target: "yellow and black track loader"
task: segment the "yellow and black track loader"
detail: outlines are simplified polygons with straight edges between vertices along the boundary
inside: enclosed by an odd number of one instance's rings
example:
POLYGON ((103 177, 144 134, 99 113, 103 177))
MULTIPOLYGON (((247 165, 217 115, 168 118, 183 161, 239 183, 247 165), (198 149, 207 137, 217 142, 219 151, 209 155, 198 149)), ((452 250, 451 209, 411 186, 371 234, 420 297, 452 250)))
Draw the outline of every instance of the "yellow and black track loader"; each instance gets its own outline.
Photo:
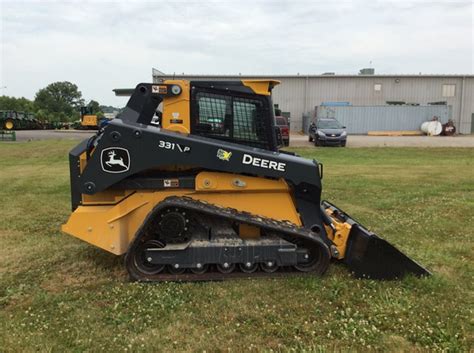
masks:
POLYGON ((100 120, 98 116, 92 112, 92 109, 88 106, 82 106, 80 109, 80 124, 77 129, 92 129, 94 130, 99 129, 100 125, 100 120))
POLYGON ((430 273, 384 240, 369 231, 331 203, 321 200, 321 182, 323 167, 317 161, 304 159, 292 153, 279 151, 279 129, 275 126, 271 90, 279 82, 270 80, 204 81, 167 80, 158 84, 139 84, 133 91, 124 111, 92 137, 76 146, 70 153, 70 170, 72 214, 61 230, 116 255, 124 255, 125 265, 132 279, 143 281, 182 280, 206 280, 256 276, 282 276, 302 273, 320 275, 326 271, 331 261, 341 260, 358 278, 389 279, 400 278, 406 274, 425 275, 430 273))

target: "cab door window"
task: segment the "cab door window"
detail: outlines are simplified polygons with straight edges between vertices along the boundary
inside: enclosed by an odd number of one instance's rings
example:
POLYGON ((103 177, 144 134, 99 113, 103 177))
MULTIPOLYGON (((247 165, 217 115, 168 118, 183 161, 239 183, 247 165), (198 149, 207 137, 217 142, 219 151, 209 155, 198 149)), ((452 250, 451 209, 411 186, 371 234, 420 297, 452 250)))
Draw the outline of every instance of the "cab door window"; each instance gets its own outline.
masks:
POLYGON ((266 149, 269 146, 268 141, 268 135, 264 113, 264 106, 262 101, 258 99, 235 96, 204 91, 199 91, 194 95, 193 124, 192 133, 242 144, 266 149))

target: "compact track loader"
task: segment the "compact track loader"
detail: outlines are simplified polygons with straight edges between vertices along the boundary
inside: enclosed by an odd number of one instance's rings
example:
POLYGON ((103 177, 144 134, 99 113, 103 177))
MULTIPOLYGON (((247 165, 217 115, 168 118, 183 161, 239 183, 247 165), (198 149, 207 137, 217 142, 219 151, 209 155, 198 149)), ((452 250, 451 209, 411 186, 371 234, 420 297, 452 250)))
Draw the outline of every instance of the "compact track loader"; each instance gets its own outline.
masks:
POLYGON ((316 161, 301 158, 294 154, 278 150, 280 137, 275 126, 271 89, 280 82, 270 80, 204 81, 167 80, 158 84, 140 84, 134 89, 123 113, 92 137, 76 146, 70 153, 70 181, 73 213, 61 230, 116 255, 124 255, 126 267, 132 279, 142 281, 179 280, 205 280, 255 276, 277 276, 303 273, 320 275, 324 273, 332 260, 340 260, 358 277, 378 279, 395 279, 407 274, 426 275, 430 273, 384 240, 369 231, 333 204, 321 200, 322 165, 316 161))

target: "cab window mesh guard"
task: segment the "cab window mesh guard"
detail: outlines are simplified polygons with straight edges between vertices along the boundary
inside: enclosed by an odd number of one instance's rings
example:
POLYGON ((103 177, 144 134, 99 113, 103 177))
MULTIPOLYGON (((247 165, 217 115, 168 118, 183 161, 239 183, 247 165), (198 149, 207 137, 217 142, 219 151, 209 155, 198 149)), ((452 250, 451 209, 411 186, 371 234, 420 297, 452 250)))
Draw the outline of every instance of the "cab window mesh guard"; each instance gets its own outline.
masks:
POLYGON ((270 133, 267 128, 264 113, 263 104, 262 100, 243 97, 199 91, 194 95, 194 109, 193 113, 194 117, 193 133, 213 138, 265 149, 269 149, 268 137, 270 133))

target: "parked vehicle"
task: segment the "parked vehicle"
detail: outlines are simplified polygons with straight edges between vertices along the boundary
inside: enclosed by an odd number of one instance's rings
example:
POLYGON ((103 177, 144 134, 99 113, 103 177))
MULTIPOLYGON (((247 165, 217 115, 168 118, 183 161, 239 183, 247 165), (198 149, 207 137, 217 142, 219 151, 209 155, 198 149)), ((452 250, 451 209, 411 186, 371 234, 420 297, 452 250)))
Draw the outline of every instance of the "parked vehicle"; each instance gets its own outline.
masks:
POLYGON ((343 147, 346 146, 347 134, 345 129, 346 127, 339 123, 336 119, 330 118, 321 118, 312 122, 309 127, 309 142, 314 142, 315 146, 323 146, 330 145, 334 146, 338 145, 343 147))
POLYGON ((88 129, 96 130, 98 129, 100 124, 100 120, 98 116, 92 112, 92 111, 91 107, 87 106, 84 106, 80 107, 80 124, 74 124, 74 128, 83 130, 88 129))
POLYGON ((284 146, 289 146, 290 134, 290 130, 289 126, 285 117, 281 116, 276 116, 275 119, 275 124, 280 130, 284 146))
POLYGON ((19 112, 11 110, 2 110, 0 113, 0 130, 30 130, 43 129, 42 123, 37 119, 33 113, 23 112, 19 112))

